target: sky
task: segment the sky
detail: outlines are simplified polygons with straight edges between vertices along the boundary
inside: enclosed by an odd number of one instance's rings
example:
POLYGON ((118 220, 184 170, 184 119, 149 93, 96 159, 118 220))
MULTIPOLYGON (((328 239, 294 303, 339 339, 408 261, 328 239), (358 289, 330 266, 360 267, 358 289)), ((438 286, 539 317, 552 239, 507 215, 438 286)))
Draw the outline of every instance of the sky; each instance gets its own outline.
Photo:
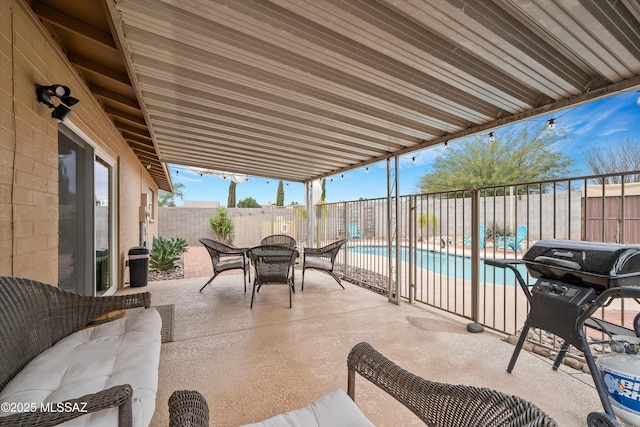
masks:
MULTIPOLYGON (((544 125, 551 117, 555 118, 556 129, 565 129, 569 138, 557 147, 573 161, 570 176, 581 176, 590 174, 585 165, 583 148, 590 147, 604 148, 621 140, 630 139, 640 144, 640 92, 629 91, 526 120, 525 124, 544 125)), ((357 169, 344 173, 343 177, 338 176, 328 177, 326 184, 326 199, 329 203, 333 202, 385 197, 387 192, 386 173, 386 161, 368 166, 368 171, 363 168, 357 169)), ((218 201, 223 207, 227 204, 229 180, 213 175, 196 173, 178 165, 169 165, 172 180, 174 184, 183 182, 183 199, 176 198, 176 205, 183 205, 185 200, 192 201, 218 201)), ((439 145, 401 156, 399 170, 399 195, 419 194, 418 183, 421 177, 432 171, 433 162, 445 152, 444 145, 439 145)), ((278 184, 277 180, 249 176, 248 182, 238 183, 236 190, 236 201, 252 197, 261 205, 275 203, 278 184)), ((304 204, 304 184, 284 181, 285 205, 295 203, 304 204)), ((492 130, 498 139, 501 132, 509 131, 508 127, 523 126, 522 122, 492 130)), ((464 138, 448 142, 452 147, 464 138)))

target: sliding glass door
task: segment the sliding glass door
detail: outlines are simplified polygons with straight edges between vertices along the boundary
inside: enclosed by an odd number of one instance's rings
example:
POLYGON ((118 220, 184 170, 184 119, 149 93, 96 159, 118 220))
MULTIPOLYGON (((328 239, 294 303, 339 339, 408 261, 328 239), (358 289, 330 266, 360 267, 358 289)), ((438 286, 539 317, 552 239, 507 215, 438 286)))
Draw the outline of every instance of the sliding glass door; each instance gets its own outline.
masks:
POLYGON ((113 256, 114 251, 112 239, 113 233, 112 196, 112 167, 104 160, 96 155, 94 167, 95 205, 95 243, 96 265, 96 294, 100 295, 109 290, 113 283, 112 264, 111 260, 113 256))
POLYGON ((83 295, 101 295, 115 291, 115 236, 114 173, 115 163, 102 153, 96 154, 96 150, 71 130, 61 126, 58 136, 59 140, 58 158, 59 168, 59 241, 58 252, 59 266, 58 270, 59 288, 83 295))
POLYGON ((93 166, 94 152, 92 147, 67 132, 58 131, 59 207, 58 280, 61 289, 84 295, 94 295, 94 268, 92 264, 94 241, 93 231, 94 227, 92 202, 93 198, 93 166))

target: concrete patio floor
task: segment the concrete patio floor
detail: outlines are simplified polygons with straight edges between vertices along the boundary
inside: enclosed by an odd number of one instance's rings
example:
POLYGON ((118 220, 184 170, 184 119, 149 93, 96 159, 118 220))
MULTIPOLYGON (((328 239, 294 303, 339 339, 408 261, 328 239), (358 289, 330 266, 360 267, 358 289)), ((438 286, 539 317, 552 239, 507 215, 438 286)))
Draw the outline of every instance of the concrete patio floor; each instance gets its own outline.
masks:
MULTIPOLYGON (((553 361, 522 351, 512 375, 505 371, 514 347, 503 340, 503 336, 490 331, 477 334, 467 333, 465 326, 468 321, 422 305, 390 304, 386 298, 346 282, 344 291, 327 274, 307 270, 304 293, 300 291, 301 274, 298 270, 292 310, 288 308, 287 286, 266 286, 256 296, 253 310, 249 309, 251 286, 244 292, 241 273, 225 272, 201 293, 206 277, 154 282, 143 288, 124 288, 119 294, 143 291, 152 292, 152 305, 175 304, 174 341, 162 345, 156 409, 152 426, 168 426, 168 397, 176 389, 198 390, 206 397, 210 410, 211 426, 235 426, 258 421, 283 412, 304 406, 333 389, 347 387, 346 359, 350 349, 359 342, 365 341, 407 370, 434 381, 489 387, 522 397, 536 404, 563 426, 585 426, 588 412, 603 410, 590 376, 563 366, 557 372, 550 369, 553 361)), ((376 426, 402 426, 423 425, 411 412, 362 378, 357 378, 356 403, 376 426)))

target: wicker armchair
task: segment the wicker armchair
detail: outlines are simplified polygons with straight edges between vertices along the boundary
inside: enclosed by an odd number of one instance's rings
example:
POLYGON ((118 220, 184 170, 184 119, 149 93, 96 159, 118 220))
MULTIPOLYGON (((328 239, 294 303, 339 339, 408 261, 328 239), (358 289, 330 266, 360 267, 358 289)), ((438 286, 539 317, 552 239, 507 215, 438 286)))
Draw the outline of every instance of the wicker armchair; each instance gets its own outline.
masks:
POLYGON ((254 280, 250 307, 252 308, 256 291, 256 287, 258 292, 263 285, 280 284, 286 284, 289 289, 289 307, 292 308, 292 291, 295 292, 293 271, 295 260, 298 256, 297 250, 283 246, 273 245, 261 245, 248 250, 248 254, 255 266, 255 276, 254 280))
POLYGON ((347 239, 343 239, 320 248, 304 248, 302 272, 302 280, 301 289, 304 290, 304 277, 306 269, 314 269, 326 272, 333 277, 342 288, 345 289, 340 280, 334 272, 334 266, 337 255, 341 248, 347 241, 347 239))
POLYGON ((237 269, 243 270, 244 274, 244 290, 247 291, 247 274, 251 281, 250 272, 250 267, 249 260, 246 254, 248 248, 238 248, 226 245, 220 242, 211 239, 201 238, 199 240, 205 247, 209 253, 212 262, 214 275, 201 287, 200 292, 216 278, 221 272, 237 269))
POLYGON ((501 426, 518 427, 557 426, 556 422, 533 404, 519 397, 505 394, 492 389, 432 382, 408 372, 385 357, 367 343, 360 343, 353 347, 348 357, 348 394, 355 402, 355 372, 382 389, 408 408, 430 427, 455 427, 501 426))

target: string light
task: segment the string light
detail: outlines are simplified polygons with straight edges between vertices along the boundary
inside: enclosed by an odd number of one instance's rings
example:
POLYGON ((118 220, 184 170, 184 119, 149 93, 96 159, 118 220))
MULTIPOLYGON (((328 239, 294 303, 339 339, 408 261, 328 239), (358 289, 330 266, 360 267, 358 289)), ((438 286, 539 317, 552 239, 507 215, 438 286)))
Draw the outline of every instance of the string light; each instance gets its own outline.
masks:
POLYGON ((489 140, 489 142, 495 142, 496 139, 495 138, 494 132, 489 132, 488 138, 489 140))
POLYGON ((368 174, 369 173, 369 169, 368 165, 365 169, 365 173, 368 174))
POLYGON ((341 174, 341 180, 345 179, 344 178, 344 174, 341 174))
POLYGON ((636 102, 639 107, 640 105, 640 91, 638 91, 638 97, 636 102))
POLYGON ((448 141, 444 141, 444 148, 447 149, 449 148, 448 141))
POLYGON ((550 118, 548 121, 548 131, 554 131, 555 129, 555 120, 554 118, 550 118))
POLYGON ((176 176, 179 176, 179 170, 176 170, 176 176))
POLYGON ((416 165, 416 157, 414 157, 416 156, 412 157, 412 164, 415 165, 416 165))

